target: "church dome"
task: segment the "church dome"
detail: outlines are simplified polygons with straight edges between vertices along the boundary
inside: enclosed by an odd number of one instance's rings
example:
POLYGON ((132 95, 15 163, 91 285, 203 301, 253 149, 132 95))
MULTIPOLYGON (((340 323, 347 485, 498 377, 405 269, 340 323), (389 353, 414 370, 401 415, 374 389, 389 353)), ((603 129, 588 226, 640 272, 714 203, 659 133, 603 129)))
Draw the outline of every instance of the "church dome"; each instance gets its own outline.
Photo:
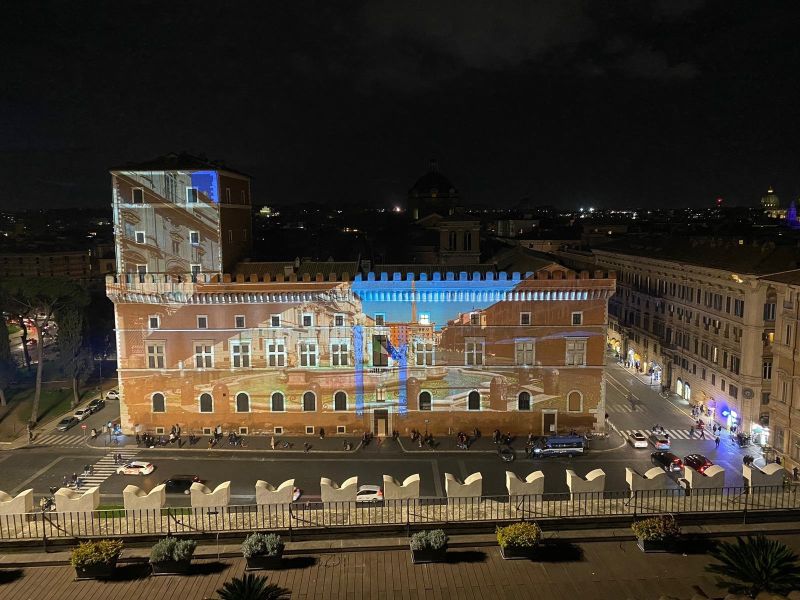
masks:
POLYGON ((431 161, 431 168, 426 174, 419 178, 409 191, 409 195, 413 197, 429 197, 452 196, 457 195, 457 190, 446 176, 439 172, 436 161, 431 161))

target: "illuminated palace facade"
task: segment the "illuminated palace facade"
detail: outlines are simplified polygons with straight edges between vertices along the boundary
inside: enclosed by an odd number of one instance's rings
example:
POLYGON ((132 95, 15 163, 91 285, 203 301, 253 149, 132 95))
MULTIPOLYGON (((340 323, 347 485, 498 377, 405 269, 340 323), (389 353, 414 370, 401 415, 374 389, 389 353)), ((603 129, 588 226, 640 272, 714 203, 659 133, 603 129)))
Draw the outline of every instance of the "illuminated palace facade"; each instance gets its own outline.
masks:
POLYGON ((217 167, 186 162, 123 168, 112 172, 119 271, 107 280, 107 295, 115 303, 122 427, 126 431, 168 432, 177 423, 185 432, 208 433, 216 426, 249 434, 345 435, 408 433, 412 428, 441 435, 474 428, 536 434, 604 428, 603 362, 609 299, 616 286, 612 275, 564 270, 517 273, 415 272, 313 273, 291 268, 282 273, 247 274, 244 262, 229 276, 221 267, 243 256, 249 236, 249 193, 249 182, 242 176, 217 167), (156 184, 169 177, 180 183, 171 195, 156 184), (226 188, 235 181, 246 194, 228 194, 226 188), (231 197, 247 200, 238 205, 224 202, 231 197))

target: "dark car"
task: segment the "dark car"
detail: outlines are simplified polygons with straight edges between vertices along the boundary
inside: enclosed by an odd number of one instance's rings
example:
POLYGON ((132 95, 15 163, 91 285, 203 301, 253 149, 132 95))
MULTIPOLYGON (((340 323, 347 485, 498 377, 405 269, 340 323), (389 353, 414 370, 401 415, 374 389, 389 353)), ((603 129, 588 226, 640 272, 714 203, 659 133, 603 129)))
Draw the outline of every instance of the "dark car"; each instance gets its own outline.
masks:
POLYGON ((711 461, 704 456, 699 454, 691 454, 684 457, 683 461, 684 465, 692 468, 696 470, 697 472, 702 473, 709 467, 713 465, 711 461))
POLYGON ((175 475, 164 481, 165 486, 165 491, 168 493, 178 493, 189 494, 191 486, 194 482, 204 483, 204 480, 200 479, 199 476, 193 475, 175 475))
POLYGON ((61 420, 57 425, 56 429, 60 431, 65 431, 69 429, 75 425, 79 422, 77 418, 73 416, 69 416, 71 417, 66 417, 61 420))
POLYGON ((98 398, 93 400, 89 403, 87 408, 93 413, 98 411, 105 407, 105 400, 101 399, 102 398, 98 398))
POLYGON ((661 451, 651 453, 651 460, 652 464, 661 468, 667 472, 679 472, 683 469, 683 464, 680 458, 671 452, 661 451))

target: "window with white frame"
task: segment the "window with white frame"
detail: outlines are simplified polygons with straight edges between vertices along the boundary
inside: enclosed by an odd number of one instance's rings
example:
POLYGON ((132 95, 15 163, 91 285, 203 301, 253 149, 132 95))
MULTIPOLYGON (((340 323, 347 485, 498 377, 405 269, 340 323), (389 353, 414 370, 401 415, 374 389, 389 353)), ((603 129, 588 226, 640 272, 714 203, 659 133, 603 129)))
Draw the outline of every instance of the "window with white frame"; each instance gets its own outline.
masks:
POLYGON ((302 326, 305 327, 312 327, 313 325, 313 315, 310 313, 304 313, 301 318, 302 326))
POLYGON ((389 360, 388 337, 384 335, 372 335, 372 367, 387 367, 389 364, 389 360))
POLYGON ((417 366, 434 366, 435 356, 435 348, 432 340, 418 340, 415 344, 415 361, 417 366))
POLYGON ((470 314, 470 325, 472 325, 477 326, 481 324, 481 317, 480 313, 474 312, 470 314))
POLYGON ((473 366, 484 365, 484 360, 485 338, 465 338, 465 366, 473 366))
POLYGON ((430 313, 428 312, 420 312, 418 318, 418 324, 421 325, 428 326, 431 324, 431 320, 430 313))
POLYGON ((578 366, 586 364, 586 360, 587 338, 566 338, 566 351, 565 364, 569 366, 578 366))
POLYGON ((250 398, 248 394, 244 392, 238 392, 235 398, 235 405, 237 413, 241 413, 250 412, 250 398))
POLYGON ((375 313, 374 318, 375 326, 384 326, 385 324, 385 314, 383 313, 375 313))
POLYGON ((769 361, 764 361, 762 365, 762 378, 769 381, 772 377, 772 371, 773 363, 770 359, 769 361))
POLYGON ((138 244, 145 244, 146 242, 146 233, 143 231, 135 231, 135 242, 138 244))
POLYGON ((299 343, 300 366, 305 367, 317 367, 317 340, 304 340, 299 343))
POLYGON ((147 367, 150 369, 161 369, 165 368, 165 345, 162 341, 158 343, 148 343, 146 347, 147 367))
POLYGON ((520 312, 519 317, 519 324, 522 326, 527 326, 531 325, 532 322, 531 317, 531 313, 529 312, 520 312))
POLYGON ((342 366, 348 366, 349 362, 349 340, 345 339, 335 339, 331 341, 331 366, 337 367, 342 366))
POLYGON ((280 315, 271 315, 270 318, 270 327, 277 328, 281 326, 281 319, 280 315))
POLYGON ((132 204, 144 204, 144 192, 143 188, 132 188, 131 193, 132 191, 132 204))
POLYGON ((198 202, 198 189, 194 187, 186 187, 186 195, 187 203, 194 204, 198 202))
POLYGON ((571 323, 573 326, 582 325, 582 321, 583 313, 581 312, 572 312, 571 315, 571 323))
POLYGON ((269 367, 286 367, 286 350, 285 341, 281 339, 282 340, 267 340, 266 344, 267 354, 267 363, 269 367))
POLYGON ((160 316, 158 315, 149 315, 148 320, 148 328, 151 329, 159 329, 160 327, 160 316))
POLYGON ((200 329, 207 329, 208 327, 208 316, 206 315, 198 315, 197 318, 197 328, 200 329))
POLYGON ((271 397, 271 412, 285 412, 285 397, 283 393, 279 392, 274 392, 271 397))
POLYGON ((347 411, 347 394, 343 391, 337 391, 334 395, 334 411, 347 411))
POLYGON ((194 279, 198 278, 196 277, 201 273, 202 267, 201 269, 201 264, 191 264, 190 267, 190 271, 194 279))
POLYGON ((515 342, 515 356, 517 365, 532 366, 534 363, 534 345, 533 341, 527 340, 520 340, 515 342))
POLYGON ((231 345, 231 357, 232 367, 237 368, 250 368, 250 342, 233 342, 231 345))
POLYGON ((213 345, 208 342, 194 342, 195 363, 195 367, 199 369, 206 368, 213 368, 213 345))
POLYGON ((345 323, 345 318, 344 314, 335 314, 334 316, 333 323, 335 327, 343 327, 345 323))
POLYGON ((241 329, 245 328, 245 323, 246 323, 244 315, 236 315, 234 319, 234 327, 238 329, 241 329))
POLYGON ((200 244, 200 235, 198 231, 190 231, 189 240, 190 238, 190 244, 194 246, 196 246, 200 244))

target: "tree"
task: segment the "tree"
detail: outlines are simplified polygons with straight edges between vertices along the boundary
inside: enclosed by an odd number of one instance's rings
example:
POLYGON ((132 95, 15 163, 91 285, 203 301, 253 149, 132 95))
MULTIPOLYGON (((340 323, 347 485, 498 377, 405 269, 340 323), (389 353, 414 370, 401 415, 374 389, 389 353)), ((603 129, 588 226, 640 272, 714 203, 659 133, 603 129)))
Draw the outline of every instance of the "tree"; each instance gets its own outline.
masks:
POLYGON ((769 539, 761 533, 757 536, 748 536, 745 540, 739 537, 735 543, 721 542, 714 553, 715 558, 722 563, 707 565, 706 570, 721 576, 718 580, 718 585, 733 593, 745 593, 753 597, 764 591, 777 594, 784 594, 800 588, 800 567, 797 556, 784 544, 776 540, 769 539))
POLYGON ((7 401, 5 391, 14 379, 16 368, 16 364, 11 355, 9 340, 9 333, 5 316, 0 311, 0 406, 7 406, 7 401))
POLYGON ((222 588, 216 591, 220 600, 283 600, 289 598, 289 590, 280 587, 274 584, 267 583, 267 578, 262 576, 255 576, 252 574, 246 574, 241 578, 235 578, 230 581, 225 583, 222 588))
POLYGON ((55 318, 58 328, 58 343, 61 354, 61 359, 66 375, 72 379, 73 397, 72 406, 75 407, 80 401, 79 389, 85 382, 92 370, 93 364, 93 357, 86 338, 86 320, 82 309, 74 306, 69 306, 56 313, 55 318))
POLYGON ((36 346, 37 365, 35 391, 30 421, 35 424, 38 418, 43 368, 43 329, 52 323, 56 313, 72 307, 78 309, 87 305, 88 299, 85 289, 74 280, 56 277, 21 277, 19 278, 5 278, 0 284, 6 300, 8 311, 21 317, 21 321, 27 318, 33 322, 39 336, 39 342, 36 346))

